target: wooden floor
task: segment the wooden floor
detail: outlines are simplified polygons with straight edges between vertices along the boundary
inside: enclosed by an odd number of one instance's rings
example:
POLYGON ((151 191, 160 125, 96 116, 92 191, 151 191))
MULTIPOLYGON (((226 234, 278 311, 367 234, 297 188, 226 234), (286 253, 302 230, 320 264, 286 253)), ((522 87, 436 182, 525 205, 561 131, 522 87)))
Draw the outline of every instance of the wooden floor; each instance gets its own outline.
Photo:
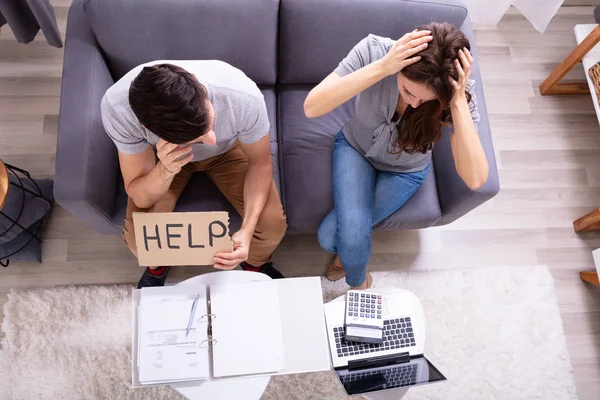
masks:
MULTIPOLYGON (((600 246, 600 234, 575 235, 571 226, 572 221, 600 205, 600 128, 589 96, 559 97, 540 97, 538 85, 574 46, 573 25, 580 23, 593 23, 592 7, 563 7, 544 35, 538 34, 516 10, 506 15, 496 29, 477 29, 475 35, 501 180, 501 193, 491 201, 450 226, 422 231, 379 233, 374 234, 372 269, 436 269, 489 266, 547 264, 555 277, 557 294, 578 389, 581 399, 600 399, 600 289, 581 283, 578 270, 593 269, 592 250, 600 246)), ((63 50, 49 47, 41 36, 29 45, 19 45, 6 27, 0 33, 0 159, 28 170, 37 177, 53 177, 63 50)), ((141 271, 118 236, 102 236, 87 228, 57 206, 53 211, 44 246, 43 265, 13 263, 8 269, 0 269, 0 305, 4 302, 9 289, 72 284, 136 283, 141 271)), ((314 235, 286 237, 275 257, 277 266, 288 276, 320 274, 329 256, 319 248, 314 235)), ((60 27, 64 31, 69 0, 53 0, 60 27)), ((173 279, 182 279, 198 273, 198 268, 177 268, 172 274, 173 279)), ((583 78, 583 70, 579 66, 568 78, 583 78)))

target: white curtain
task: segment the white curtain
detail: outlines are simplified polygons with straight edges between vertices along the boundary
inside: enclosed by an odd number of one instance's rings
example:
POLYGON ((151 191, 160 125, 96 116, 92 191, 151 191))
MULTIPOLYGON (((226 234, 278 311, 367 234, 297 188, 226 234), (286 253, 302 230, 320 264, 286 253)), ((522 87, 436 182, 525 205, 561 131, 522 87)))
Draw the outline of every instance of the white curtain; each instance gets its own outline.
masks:
POLYGON ((511 5, 516 7, 532 24, 535 29, 543 33, 552 18, 556 13, 565 0, 466 0, 469 10, 469 14, 473 24, 485 26, 495 26, 500 20, 511 5))

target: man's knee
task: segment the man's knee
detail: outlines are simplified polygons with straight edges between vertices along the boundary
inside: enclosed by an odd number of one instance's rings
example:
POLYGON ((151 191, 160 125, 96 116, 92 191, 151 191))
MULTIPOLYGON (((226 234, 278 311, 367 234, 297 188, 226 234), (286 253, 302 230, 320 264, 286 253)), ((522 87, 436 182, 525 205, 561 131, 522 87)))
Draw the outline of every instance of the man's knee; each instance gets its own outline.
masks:
POLYGON ((264 235, 269 237, 269 239, 279 242, 285 235, 287 228, 287 223, 285 215, 281 207, 265 208, 258 222, 256 230, 264 235))
POLYGON ((273 211, 275 212, 271 212, 269 224, 271 233, 273 237, 279 241, 282 240, 287 230, 287 222, 286 217, 282 209, 273 211))
POLYGON ((126 219, 123 231, 123 239, 125 243, 133 255, 137 257, 137 248, 135 236, 135 231, 132 219, 126 219))

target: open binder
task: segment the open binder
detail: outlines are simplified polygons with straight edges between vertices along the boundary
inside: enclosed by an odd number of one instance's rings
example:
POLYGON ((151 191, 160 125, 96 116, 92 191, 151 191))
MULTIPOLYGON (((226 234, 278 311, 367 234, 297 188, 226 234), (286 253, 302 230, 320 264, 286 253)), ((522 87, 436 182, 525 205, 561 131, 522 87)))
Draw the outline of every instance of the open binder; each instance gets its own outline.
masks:
POLYGON ((169 287, 147 288, 133 291, 133 387, 184 382, 200 382, 244 376, 282 374, 329 370, 330 365, 320 283, 319 278, 297 278, 291 279, 220 285, 181 285, 169 287), (194 302, 197 298, 194 317, 188 333, 187 329, 194 302))

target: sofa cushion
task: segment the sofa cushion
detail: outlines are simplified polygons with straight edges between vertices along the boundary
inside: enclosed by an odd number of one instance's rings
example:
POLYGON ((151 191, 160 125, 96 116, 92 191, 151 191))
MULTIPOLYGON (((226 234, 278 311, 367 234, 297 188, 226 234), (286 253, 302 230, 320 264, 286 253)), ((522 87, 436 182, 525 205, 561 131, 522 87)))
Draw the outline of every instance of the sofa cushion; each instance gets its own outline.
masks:
POLYGON ((160 59, 216 59, 224 61, 242 70, 258 84, 274 84, 276 80, 276 49, 279 0, 117 0, 86 0, 85 9, 88 20, 96 38, 105 55, 115 81, 138 64, 160 59))
POLYGON ((371 33, 386 37, 397 38, 421 25, 434 21, 446 21, 460 27, 468 14, 463 0, 418 1, 412 0, 285 0, 281 2, 280 27, 279 75, 282 83, 317 83, 333 71, 338 64, 359 41, 371 33))
MULTIPOLYGON (((303 103, 311 87, 301 85, 288 85, 281 88, 279 100, 279 124, 282 183, 284 193, 284 203, 290 232, 315 232, 323 218, 333 207, 332 188, 332 149, 335 136, 353 115, 354 104, 351 100, 323 117, 312 119, 306 118, 303 111, 303 103)), ((434 174, 431 172, 420 190, 402 209, 379 224, 376 228, 384 230, 421 228, 433 225, 440 217, 441 213, 438 200, 434 174)))
POLYGON ((466 19, 464 23, 462 29, 471 44, 471 51, 475 59, 470 77, 476 81, 476 94, 478 108, 481 118, 478 124, 478 133, 489 163, 489 176, 485 185, 475 192, 469 189, 459 176, 456 170, 450 143, 450 129, 445 129, 441 140, 434 146, 433 157, 435 161, 437 182, 440 203, 443 215, 436 225, 444 225, 450 223, 495 196, 499 190, 499 180, 488 114, 485 100, 476 47, 470 20, 466 19))
POLYGON ((280 89, 279 96, 279 127, 282 185, 289 232, 315 232, 320 222, 332 207, 331 175, 332 167, 332 149, 334 138, 339 131, 349 120, 354 112, 353 102, 348 102, 332 112, 320 118, 310 119, 306 118, 303 111, 303 103, 310 89, 305 86, 287 86, 280 89))
MULTIPOLYGON (((234 208, 210 180, 205 173, 195 173, 183 192, 176 206, 175 211, 181 212, 192 211, 228 211, 230 214, 230 229, 234 232, 240 227, 241 219, 237 212, 234 208)), ((281 191, 279 167, 279 155, 277 141, 276 100, 275 94, 273 89, 260 89, 264 96, 270 123, 270 145, 273 162, 274 176, 275 181, 281 197, 281 191)), ((123 225, 127 202, 127 196, 124 189, 122 179, 119 179, 120 188, 119 192, 120 194, 117 198, 116 212, 113 218, 113 222, 123 225)))

